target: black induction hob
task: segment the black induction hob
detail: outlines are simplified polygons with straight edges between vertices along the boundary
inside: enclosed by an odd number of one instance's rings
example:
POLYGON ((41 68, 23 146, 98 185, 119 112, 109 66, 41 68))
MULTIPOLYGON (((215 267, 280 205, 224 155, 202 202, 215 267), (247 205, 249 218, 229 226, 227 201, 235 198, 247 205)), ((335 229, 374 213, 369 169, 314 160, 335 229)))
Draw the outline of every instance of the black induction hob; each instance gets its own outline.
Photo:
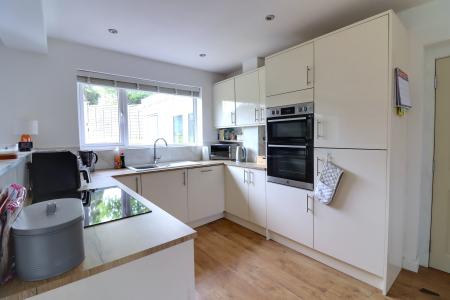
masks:
POLYGON ((101 224, 144 214, 152 212, 152 211, 139 201, 115 185, 114 187, 101 188, 88 190, 81 192, 81 197, 83 204, 85 216, 84 223, 85 228, 101 224))

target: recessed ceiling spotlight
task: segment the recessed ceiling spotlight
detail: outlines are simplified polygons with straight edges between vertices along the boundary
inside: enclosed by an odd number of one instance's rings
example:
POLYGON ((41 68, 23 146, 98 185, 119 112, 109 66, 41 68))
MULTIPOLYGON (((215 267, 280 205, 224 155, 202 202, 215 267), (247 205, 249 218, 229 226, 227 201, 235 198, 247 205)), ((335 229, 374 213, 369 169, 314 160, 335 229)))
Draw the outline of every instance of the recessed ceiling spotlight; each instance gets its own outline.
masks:
POLYGON ((108 31, 109 33, 114 34, 118 34, 118 30, 114 28, 109 28, 108 31))
POLYGON ((206 57, 206 54, 205 53, 202 53, 198 55, 203 58, 204 57, 206 57))
POLYGON ((275 16, 276 15, 270 14, 266 16, 265 19, 266 21, 270 21, 274 20, 275 16))

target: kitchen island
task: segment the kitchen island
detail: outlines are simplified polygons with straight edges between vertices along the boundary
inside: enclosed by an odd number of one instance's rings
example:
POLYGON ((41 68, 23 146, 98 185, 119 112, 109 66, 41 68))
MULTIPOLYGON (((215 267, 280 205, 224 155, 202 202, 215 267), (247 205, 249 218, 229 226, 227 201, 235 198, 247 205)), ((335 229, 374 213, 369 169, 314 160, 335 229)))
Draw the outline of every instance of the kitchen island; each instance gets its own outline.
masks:
POLYGON ((106 174, 93 177, 93 182, 89 186, 94 188, 117 186, 152 210, 150 213, 86 228, 84 230, 85 252, 86 258, 78 267, 61 275, 45 280, 30 282, 25 282, 17 278, 0 287, 0 299, 78 299, 145 299, 150 297, 154 299, 193 299, 195 291, 193 240, 196 235, 195 231, 157 206, 106 174))

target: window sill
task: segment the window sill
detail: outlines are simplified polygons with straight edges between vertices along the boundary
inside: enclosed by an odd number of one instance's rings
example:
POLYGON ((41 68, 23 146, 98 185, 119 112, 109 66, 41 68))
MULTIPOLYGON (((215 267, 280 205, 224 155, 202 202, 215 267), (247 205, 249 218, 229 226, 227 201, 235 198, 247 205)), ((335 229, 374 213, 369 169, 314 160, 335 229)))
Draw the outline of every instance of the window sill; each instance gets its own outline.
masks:
MULTIPOLYGON (((85 151, 91 150, 98 151, 113 151, 117 149, 124 150, 138 150, 149 149, 153 149, 154 145, 124 146, 117 145, 115 146, 108 146, 86 145, 82 145, 84 146, 80 146, 80 150, 85 151)), ((203 145, 191 144, 185 144, 181 145, 175 144, 170 144, 166 147, 169 148, 187 148, 196 147, 200 147, 203 145)), ((160 144, 159 144, 155 147, 158 148, 166 148, 165 144, 164 146, 160 144)))

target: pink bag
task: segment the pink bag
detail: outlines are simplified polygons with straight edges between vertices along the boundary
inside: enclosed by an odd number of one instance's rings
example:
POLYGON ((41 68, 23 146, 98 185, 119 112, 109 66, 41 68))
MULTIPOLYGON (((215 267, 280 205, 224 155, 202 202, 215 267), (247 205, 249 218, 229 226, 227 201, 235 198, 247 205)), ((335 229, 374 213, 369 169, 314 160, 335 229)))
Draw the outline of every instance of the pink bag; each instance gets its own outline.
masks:
POLYGON ((17 184, 12 184, 0 193, 0 282, 4 283, 12 277, 13 261, 13 255, 10 233, 11 227, 23 207, 26 196, 26 188, 17 184))

